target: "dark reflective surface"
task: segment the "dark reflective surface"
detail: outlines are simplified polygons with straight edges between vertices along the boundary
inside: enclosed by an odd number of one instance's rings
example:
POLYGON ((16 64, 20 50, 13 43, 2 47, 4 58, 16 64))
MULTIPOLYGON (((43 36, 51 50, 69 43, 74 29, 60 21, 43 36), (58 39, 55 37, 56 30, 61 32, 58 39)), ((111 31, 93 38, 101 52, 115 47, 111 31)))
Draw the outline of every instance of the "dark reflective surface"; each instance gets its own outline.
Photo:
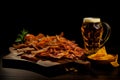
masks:
POLYGON ((80 79, 85 80, 89 80, 87 79, 92 80, 119 80, 120 77, 118 73, 120 70, 116 69, 111 73, 111 72, 109 73, 105 71, 104 72, 102 71, 97 72, 94 74, 89 74, 75 73, 72 72, 67 74, 60 75, 52 77, 47 77, 40 74, 35 73, 30 71, 18 69, 6 68, 2 68, 0 72, 0 79, 3 80, 25 80, 23 79, 27 80, 25 79, 30 80, 34 80, 38 79, 47 80, 62 80, 60 79, 65 80, 82 80, 80 79))
MULTIPOLYGON (((74 68, 73 66, 65 66, 70 70, 67 72, 62 74, 58 74, 54 76, 46 76, 41 73, 33 72, 35 71, 30 70, 15 68, 6 68, 2 66, 2 62, 1 60, 0 73, 0 80, 37 80, 35 79, 39 80, 37 79, 42 80, 89 80, 87 79, 92 80, 119 80, 120 76, 120 67, 116 68, 111 68, 113 67, 107 66, 102 67, 95 65, 97 66, 91 67, 89 69, 89 67, 85 69, 86 68, 83 68, 79 65, 78 64, 74 64, 74 68), (78 71, 72 70, 73 68, 77 70, 78 71), (72 69, 70 69, 71 67, 72 69)), ((48 75, 59 73, 57 72, 52 71, 55 73, 49 73, 48 75)), ((27 66, 27 67, 31 68, 30 67, 32 68, 32 66, 27 66)), ((45 70, 43 71, 47 71, 49 70, 45 70)))

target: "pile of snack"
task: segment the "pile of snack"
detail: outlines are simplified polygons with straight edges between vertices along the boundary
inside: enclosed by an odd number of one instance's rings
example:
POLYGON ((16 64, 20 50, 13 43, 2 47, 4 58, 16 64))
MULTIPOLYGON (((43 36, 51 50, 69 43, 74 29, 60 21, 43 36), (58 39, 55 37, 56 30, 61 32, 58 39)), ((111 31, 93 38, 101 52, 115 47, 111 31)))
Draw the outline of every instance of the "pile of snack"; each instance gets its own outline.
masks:
POLYGON ((36 36, 32 34, 26 34, 24 37, 24 42, 20 43, 21 42, 18 42, 14 44, 13 43, 13 47, 17 50, 18 53, 22 53, 20 52, 24 53, 20 55, 21 57, 22 58, 35 61, 40 60, 38 59, 42 57, 46 58, 50 58, 61 59, 63 58, 76 60, 74 59, 81 59, 85 52, 85 50, 78 46, 79 45, 74 42, 76 41, 71 41, 67 39, 64 36, 63 38, 64 33, 63 32, 59 35, 51 36, 47 35, 45 36, 44 34, 40 33, 37 35, 36 36))
POLYGON ((115 55, 109 54, 108 55, 105 47, 104 45, 102 48, 98 50, 95 54, 89 55, 88 58, 94 60, 99 61, 103 61, 104 63, 108 63, 108 62, 114 67, 118 67, 119 66, 118 61, 118 54, 115 55))

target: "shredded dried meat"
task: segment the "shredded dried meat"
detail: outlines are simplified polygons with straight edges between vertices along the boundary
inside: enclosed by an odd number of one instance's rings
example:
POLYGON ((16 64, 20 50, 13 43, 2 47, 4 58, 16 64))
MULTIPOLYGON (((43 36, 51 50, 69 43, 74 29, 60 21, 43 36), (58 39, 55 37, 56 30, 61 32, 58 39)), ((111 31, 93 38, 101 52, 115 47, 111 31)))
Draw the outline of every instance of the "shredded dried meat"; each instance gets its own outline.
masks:
POLYGON ((46 37, 44 34, 40 33, 36 36, 32 34, 27 34, 25 37, 25 42, 22 44, 14 44, 13 46, 16 50, 20 52, 20 51, 24 52, 24 53, 21 58, 25 58, 27 59, 31 58, 31 54, 32 56, 32 59, 34 59, 33 57, 47 57, 59 59, 63 58, 74 59, 79 59, 84 55, 85 51, 85 50, 78 46, 79 45, 74 42, 76 41, 71 41, 67 39, 64 37, 62 36, 64 35, 63 32, 59 35, 51 36, 47 35, 46 37), (26 58, 27 57, 29 58, 26 58))

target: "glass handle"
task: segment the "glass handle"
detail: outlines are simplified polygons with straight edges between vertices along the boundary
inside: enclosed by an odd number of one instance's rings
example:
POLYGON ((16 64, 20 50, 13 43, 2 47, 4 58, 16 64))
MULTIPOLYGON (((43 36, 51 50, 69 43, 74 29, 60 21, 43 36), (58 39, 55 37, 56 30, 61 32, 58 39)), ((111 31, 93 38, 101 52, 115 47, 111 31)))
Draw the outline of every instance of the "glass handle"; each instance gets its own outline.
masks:
POLYGON ((102 41, 101 46, 100 44, 100 48, 102 48, 109 38, 111 33, 111 28, 108 23, 104 22, 101 23, 104 24, 106 26, 107 32, 105 36, 102 41))

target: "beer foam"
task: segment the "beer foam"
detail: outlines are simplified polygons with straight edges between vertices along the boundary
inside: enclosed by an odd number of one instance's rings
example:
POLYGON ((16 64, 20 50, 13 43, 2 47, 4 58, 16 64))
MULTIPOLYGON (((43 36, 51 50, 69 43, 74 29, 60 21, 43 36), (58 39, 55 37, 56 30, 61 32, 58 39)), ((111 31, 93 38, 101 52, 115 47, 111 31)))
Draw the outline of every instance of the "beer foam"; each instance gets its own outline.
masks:
POLYGON ((87 17, 83 19, 83 22, 92 22, 93 23, 100 22, 100 18, 87 17))

